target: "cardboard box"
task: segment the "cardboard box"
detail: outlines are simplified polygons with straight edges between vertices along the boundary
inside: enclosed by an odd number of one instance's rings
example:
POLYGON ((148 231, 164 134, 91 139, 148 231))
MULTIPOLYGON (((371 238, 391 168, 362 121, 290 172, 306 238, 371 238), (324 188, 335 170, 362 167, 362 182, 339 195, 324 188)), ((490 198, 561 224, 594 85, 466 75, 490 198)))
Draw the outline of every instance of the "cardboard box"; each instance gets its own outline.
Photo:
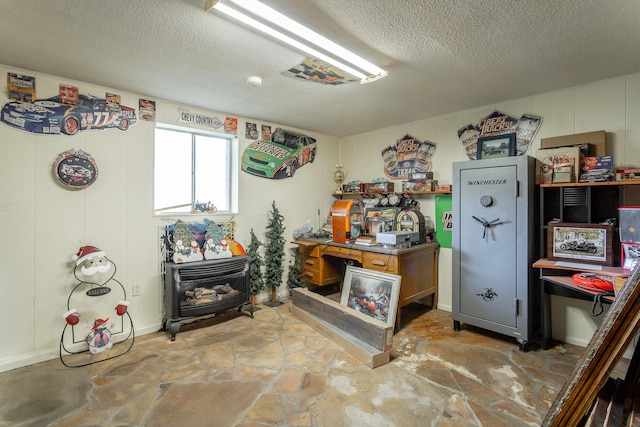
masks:
POLYGON ((629 180, 640 179, 640 168, 623 168, 619 169, 616 169, 615 173, 616 177, 616 180, 629 180))
POLYGON ((386 181, 387 182, 365 183, 365 187, 363 192, 374 193, 385 193, 394 192, 394 182, 390 182, 386 181))
POLYGON ((581 170, 584 172, 595 169, 605 169, 613 172, 613 161, 612 156, 601 156, 599 157, 585 157, 581 159, 581 170))
POLYGON ((358 193, 356 192, 361 192, 360 183, 359 181, 352 181, 346 184, 343 184, 343 191, 346 192, 353 192, 358 193))
POLYGON ((580 157, 580 151, 579 147, 558 147, 560 148, 540 149, 536 151, 536 184, 549 184, 553 182, 553 171, 564 167, 571 166, 574 172, 572 182, 578 182, 579 172, 580 168, 575 166, 579 165, 580 157))
POLYGON ((403 181, 403 192, 409 193, 418 192, 424 192, 433 191, 433 180, 426 180, 425 182, 403 181))
POLYGON ((614 180, 613 165, 613 161, 612 156, 601 156, 599 157, 583 157, 580 162, 580 175, 579 182, 593 182, 612 181, 614 180))
POLYGON ((606 155, 606 145, 605 130, 597 131, 577 134, 546 138, 541 139, 541 143, 540 148, 543 149, 561 147, 574 146, 584 144, 590 144, 590 155, 597 157, 606 155))
POLYGON ((433 178, 433 172, 424 172, 422 173, 409 173, 408 180, 411 182, 425 182, 428 180, 432 180, 433 178))

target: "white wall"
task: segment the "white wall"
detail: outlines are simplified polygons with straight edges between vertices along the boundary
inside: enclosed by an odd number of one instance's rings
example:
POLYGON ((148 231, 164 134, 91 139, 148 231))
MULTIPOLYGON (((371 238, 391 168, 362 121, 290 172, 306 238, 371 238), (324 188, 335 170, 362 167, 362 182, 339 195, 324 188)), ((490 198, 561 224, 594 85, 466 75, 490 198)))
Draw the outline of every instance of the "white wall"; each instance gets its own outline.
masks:
MULTIPOLYGON (((84 245, 98 246, 118 265, 116 279, 121 280, 130 296, 132 283, 142 283, 142 296, 130 298, 130 311, 138 334, 157 331, 162 321, 162 290, 159 275, 159 228, 167 223, 152 215, 153 169, 153 123, 141 121, 128 130, 82 131, 75 135, 40 135, 16 130, 0 122, 0 178, 3 184, 0 200, 0 219, 4 243, 0 249, 0 323, 3 327, 0 351, 0 371, 57 357, 68 294, 77 282, 72 275, 71 255, 84 245), (96 159, 99 169, 98 180, 90 187, 81 191, 69 191, 55 183, 51 169, 59 154, 72 148, 85 150, 96 159)), ((286 238, 308 218, 316 226, 318 208, 324 218, 333 202, 331 195, 335 185, 331 177, 338 159, 346 167, 347 181, 355 179, 365 181, 384 176, 380 151, 407 133, 438 144, 433 160, 435 178, 442 184, 451 184, 451 163, 467 159, 456 132, 462 125, 473 124, 495 109, 517 116, 529 112, 543 116, 543 125, 528 153, 535 153, 540 138, 605 129, 616 165, 640 165, 640 73, 534 96, 344 138, 340 141, 333 137, 309 133, 319 141, 316 161, 299 169, 294 178, 277 181, 257 178, 240 171, 239 213, 235 215, 237 240, 247 247, 251 227, 262 241, 272 200, 285 218, 286 238)), ((590 303, 553 297, 553 336, 559 340, 585 346, 601 318, 590 317, 590 303)), ((121 94, 123 105, 137 107, 138 99, 146 96, 0 65, 0 75, 13 72, 35 76, 38 98, 56 95, 60 83, 76 85, 82 93, 101 95, 108 91, 121 94)), ((451 308, 451 249, 440 249, 439 307, 446 310, 451 308)), ((158 121, 177 125, 178 108, 225 119, 225 112, 207 111, 157 99, 158 121)), ((421 200, 423 213, 434 217, 434 199, 424 196, 421 200)), ((245 118, 238 117, 240 154, 251 141, 243 139, 245 118)), ((8 101, 6 91, 1 91, 0 105, 8 101)), ((228 217, 212 216, 213 221, 222 222, 228 217)), ((284 283, 279 294, 289 294, 284 283)), ((248 119, 259 124, 277 124, 248 119)))
MULTIPOLYGON (((138 335, 159 330, 162 318, 162 291, 159 273, 159 228, 168 223, 152 215, 154 122, 140 121, 125 132, 116 129, 80 131, 77 135, 42 135, 16 130, 0 122, 0 179, 2 183, 0 202, 0 221, 4 243, 0 249, 0 322, 2 329, 0 351, 0 371, 57 357, 59 341, 65 323, 62 314, 66 311, 68 294, 78 282, 73 276, 71 257, 83 245, 98 246, 117 266, 116 278, 124 285, 131 303, 130 312, 138 335), (71 191, 58 186, 51 170, 59 154, 72 148, 81 149, 92 155, 98 164, 99 174, 96 182, 85 190, 71 191), (142 296, 132 296, 132 283, 142 283, 142 296)), ((318 208, 325 217, 333 201, 330 195, 335 185, 331 177, 338 155, 338 138, 307 132, 318 140, 318 153, 314 162, 298 169, 293 179, 269 180, 239 172, 239 213, 235 216, 237 241, 248 247, 251 227, 262 242, 272 200, 283 215, 287 242, 292 239, 292 231, 310 218, 316 227, 318 208)), ((55 96, 61 83, 77 86, 80 92, 103 96, 106 91, 121 94, 123 105, 137 108, 139 99, 147 96, 0 65, 0 76, 12 72, 36 77, 37 98, 55 96)), ((157 122, 177 124, 178 108, 223 119, 228 115, 223 112, 207 111, 157 99, 157 122)), ((244 139, 245 118, 237 117, 240 155, 250 142, 244 139)), ((229 216, 208 216, 220 224, 229 216)), ((279 124, 249 119, 248 121, 270 125, 274 128, 279 124)), ((7 102, 7 92, 0 93, 0 104, 7 102)), ((280 295, 289 295, 284 282, 279 291, 280 295)), ((90 307, 75 307, 82 313, 90 311, 90 307)), ((183 221, 204 219, 186 216, 183 221)), ((258 300, 267 298, 266 293, 258 296, 258 300)), ((111 306, 104 315, 112 314, 111 306)))
MULTIPOLYGON (((468 160, 457 136, 457 130, 467 124, 477 124, 481 118, 496 110, 518 117, 526 113, 543 116, 543 123, 527 154, 534 156, 542 138, 601 130, 606 130, 608 154, 614 155, 615 166, 640 166, 640 73, 630 75, 601 81, 585 85, 481 107, 452 114, 347 137, 340 140, 340 160, 348 175, 347 181, 352 180, 368 181, 373 178, 384 177, 381 149, 393 144, 407 133, 420 140, 426 140, 436 143, 437 147, 432 160, 434 177, 441 184, 451 184, 453 162, 468 160)), ((603 316, 595 317, 590 315, 591 303, 555 296, 552 300, 553 337, 558 340, 583 346, 587 344, 603 316)), ((452 302, 451 249, 442 248, 440 252, 438 307, 450 311, 452 302)), ((435 218, 435 204, 433 196, 418 196, 423 214, 435 218)), ((396 181, 396 189, 401 185, 401 181, 396 181)))

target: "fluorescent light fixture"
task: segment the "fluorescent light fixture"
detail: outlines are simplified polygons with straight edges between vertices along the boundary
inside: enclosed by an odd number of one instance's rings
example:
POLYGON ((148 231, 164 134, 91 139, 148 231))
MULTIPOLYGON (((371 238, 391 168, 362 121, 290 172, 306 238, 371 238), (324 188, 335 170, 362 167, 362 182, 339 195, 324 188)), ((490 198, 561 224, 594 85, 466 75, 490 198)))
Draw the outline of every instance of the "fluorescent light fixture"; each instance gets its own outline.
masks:
POLYGON ((226 5, 220 0, 207 0, 205 4, 205 11, 213 8, 275 38, 319 59, 323 60, 352 75, 361 79, 361 83, 367 83, 387 76, 387 71, 384 70, 313 31, 256 0, 225 0, 226 5), (232 4, 239 7, 252 14, 273 24, 338 57, 339 60, 291 37, 249 16, 245 13, 230 6, 232 4))

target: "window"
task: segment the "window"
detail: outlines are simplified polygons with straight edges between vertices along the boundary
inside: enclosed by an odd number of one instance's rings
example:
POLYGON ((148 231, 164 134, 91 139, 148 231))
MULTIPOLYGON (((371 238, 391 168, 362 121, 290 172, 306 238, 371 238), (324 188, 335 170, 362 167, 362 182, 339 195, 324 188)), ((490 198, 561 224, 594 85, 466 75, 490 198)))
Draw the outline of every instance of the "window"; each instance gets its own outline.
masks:
POLYGON ((157 125, 155 130, 154 195, 154 214, 167 214, 210 213, 212 205, 220 213, 237 212, 237 140, 229 135, 206 132, 164 125, 157 125))

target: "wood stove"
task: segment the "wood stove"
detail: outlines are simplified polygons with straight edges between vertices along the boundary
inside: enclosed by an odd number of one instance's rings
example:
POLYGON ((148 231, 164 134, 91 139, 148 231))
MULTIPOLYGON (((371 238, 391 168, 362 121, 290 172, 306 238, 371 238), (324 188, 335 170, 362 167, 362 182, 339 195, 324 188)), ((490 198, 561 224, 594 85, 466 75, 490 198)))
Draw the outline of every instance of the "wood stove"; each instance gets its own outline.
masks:
POLYGON ((166 330, 168 323, 171 331, 171 340, 174 341, 183 320, 215 314, 235 307, 240 312, 244 306, 249 315, 253 318, 253 307, 250 302, 249 276, 248 272, 250 260, 248 256, 241 255, 228 258, 178 264, 166 261, 164 278, 165 292, 165 314, 161 330, 166 330))

